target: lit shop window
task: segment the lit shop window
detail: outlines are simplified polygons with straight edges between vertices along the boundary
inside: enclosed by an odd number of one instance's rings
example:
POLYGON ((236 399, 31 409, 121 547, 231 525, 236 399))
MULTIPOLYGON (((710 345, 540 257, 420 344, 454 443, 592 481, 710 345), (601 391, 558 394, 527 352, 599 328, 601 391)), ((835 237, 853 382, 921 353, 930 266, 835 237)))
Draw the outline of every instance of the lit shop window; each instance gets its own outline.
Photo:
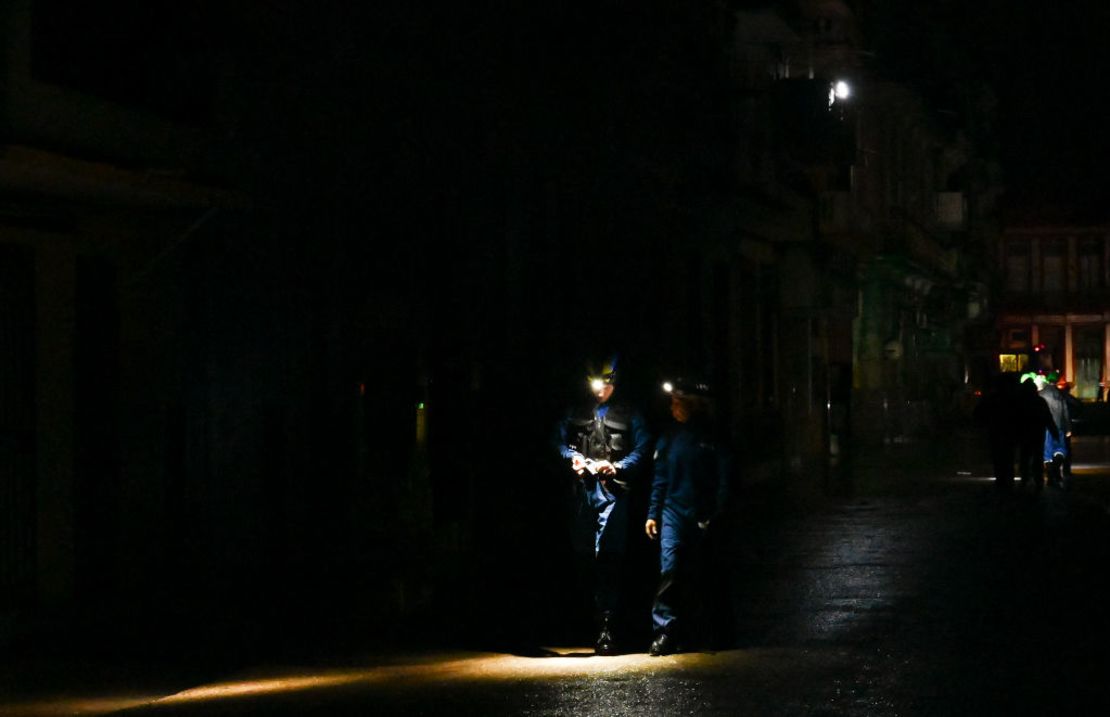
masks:
POLYGON ((1023 372, 1028 365, 1028 355, 1024 354, 999 354, 999 368, 1001 372, 1023 372))

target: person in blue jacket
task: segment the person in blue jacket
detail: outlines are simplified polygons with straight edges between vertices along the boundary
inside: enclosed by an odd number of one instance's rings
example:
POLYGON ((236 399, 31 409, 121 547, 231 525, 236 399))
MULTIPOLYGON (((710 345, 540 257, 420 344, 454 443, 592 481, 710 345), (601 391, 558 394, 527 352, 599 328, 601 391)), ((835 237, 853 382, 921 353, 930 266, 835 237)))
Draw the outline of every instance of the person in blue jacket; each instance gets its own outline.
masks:
POLYGON ((1058 389, 1056 383, 1059 379, 1059 372, 1052 371, 1045 375, 1038 374, 1034 379, 1040 397, 1047 406, 1052 425, 1045 431, 1043 454, 1044 467, 1050 486, 1066 490, 1070 483, 1070 438, 1072 434, 1072 404, 1069 400, 1070 396, 1058 389))
POLYGON ((629 494, 650 447, 651 437, 641 413, 626 403, 613 399, 617 383, 616 358, 588 376, 592 400, 586 400, 568 412, 558 427, 558 450, 575 479, 576 491, 593 520, 594 536, 594 601, 599 623, 599 633, 594 647, 597 654, 614 654, 617 649, 615 637, 616 615, 620 607, 622 580, 629 533, 629 494))
POLYGON ((655 454, 654 476, 645 531, 650 539, 660 541, 660 580, 652 610, 654 638, 649 651, 652 656, 666 655, 678 651, 681 640, 688 639, 700 554, 705 532, 724 509, 730 483, 731 453, 714 432, 712 395, 709 386, 703 381, 682 379, 664 384, 664 390, 671 395, 671 412, 674 422, 658 442, 655 454))

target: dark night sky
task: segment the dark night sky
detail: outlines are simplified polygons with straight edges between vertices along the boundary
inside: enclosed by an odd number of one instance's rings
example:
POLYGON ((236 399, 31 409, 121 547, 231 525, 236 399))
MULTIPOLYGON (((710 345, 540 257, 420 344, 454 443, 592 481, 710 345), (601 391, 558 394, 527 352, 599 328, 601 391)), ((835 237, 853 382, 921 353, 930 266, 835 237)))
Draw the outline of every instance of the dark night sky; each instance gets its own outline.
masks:
MULTIPOLYGON (((649 99, 661 88, 679 98, 674 85, 690 86, 704 59, 691 50, 699 30, 691 4, 681 11, 648 5, 631 10, 611 2, 521 8, 492 1, 432 12, 430 4, 408 3, 345 14, 323 11, 309 3, 288 3, 286 31, 314 27, 320 34, 265 47, 303 64, 307 54, 316 56, 308 66, 293 70, 283 81, 295 85, 298 72, 308 83, 319 78, 321 65, 334 64, 340 72, 360 64, 373 81, 386 80, 390 103, 373 110, 386 129, 421 127, 455 142, 445 124, 459 122, 464 132, 485 132, 546 123, 570 139, 591 137, 590 128, 604 124, 602 97, 616 90, 629 94, 627 111, 640 117, 625 124, 655 132, 649 113, 679 112, 673 127, 689 126, 698 107, 677 108, 649 99), (560 104, 577 95, 580 106, 560 104)), ((1103 180, 1110 155, 1110 137, 1101 124, 1102 79, 1110 68, 1104 40, 1110 36, 1110 4, 1090 0, 1062 3, 1003 0, 935 0, 925 3, 896 0, 862 0, 854 4, 865 29, 865 45, 877 72, 917 84, 939 107, 968 118, 984 107, 993 107, 987 127, 975 137, 1001 160, 1011 204, 1047 203, 1073 205, 1085 216, 1102 212, 1103 180)), ((356 111, 339 114, 334 130, 343 133, 342 121, 366 120, 363 108, 379 102, 371 85, 364 85, 368 95, 349 98, 356 111)), ((713 90, 709 79, 702 88, 690 88, 689 98, 701 98, 713 90)))
MULTIPOLYGON (((211 93, 205 89, 231 65, 244 84, 240 104, 252 102, 276 135, 282 128, 301 137, 307 124, 324 120, 337 145, 374 137, 370 123, 387 133, 417 129, 448 137, 445 119, 459 120, 463 132, 484 131, 493 121, 511 127, 563 113, 572 132, 607 119, 591 115, 590 92, 636 91, 630 80, 650 88, 653 82, 689 83, 703 59, 688 49, 699 30, 688 26, 698 2, 667 10, 659 3, 628 8, 617 2, 536 4, 525 7, 489 0, 444 9, 420 1, 372 3, 372 8, 351 8, 291 0, 267 4, 265 13, 253 2, 176 4, 113 0, 94 11, 75 0, 40 0, 36 5, 36 33, 51 41, 37 43, 36 66, 45 77, 86 86, 99 94, 137 100, 171 116, 190 120, 210 113, 211 93), (550 105, 551 98, 583 97, 580 108, 550 105), (313 119, 304 115, 314 109, 331 116, 313 119)), ((874 68, 881 74, 913 81, 942 107, 966 116, 969 105, 986 105, 982 88, 993 87, 995 147, 1016 204, 1038 199, 1099 207, 1110 140, 1099 113, 1110 56, 1103 47, 1110 34, 1110 4, 1089 0, 1061 3, 1003 0, 859 0, 854 3, 874 68)), ((727 0, 739 8, 781 3, 756 0, 727 0)), ((628 111, 669 111, 647 103, 628 111)))
POLYGON ((1110 56, 1104 46, 1110 34, 1110 5, 1088 0, 1067 3, 1017 2, 1002 0, 938 0, 927 3, 903 3, 896 0, 874 0, 869 4, 874 24, 867 44, 877 52, 876 62, 884 70, 917 83, 942 105, 956 110, 981 86, 992 87, 997 101, 994 120, 997 156, 1003 164, 1008 190, 1007 204, 1018 206, 1042 202, 1073 206, 1083 217, 1105 217, 1103 186, 1110 157, 1110 140, 1103 123, 1104 78, 1110 68, 1110 56))

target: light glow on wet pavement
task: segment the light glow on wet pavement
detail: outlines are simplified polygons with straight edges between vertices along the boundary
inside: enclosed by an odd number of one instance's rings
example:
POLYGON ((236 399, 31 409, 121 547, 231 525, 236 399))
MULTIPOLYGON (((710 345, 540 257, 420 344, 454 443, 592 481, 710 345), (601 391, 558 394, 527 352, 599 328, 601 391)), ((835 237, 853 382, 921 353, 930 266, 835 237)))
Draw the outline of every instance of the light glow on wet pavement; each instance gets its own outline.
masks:
POLYGON ((388 663, 337 669, 308 669, 287 667, 255 672, 233 679, 196 686, 168 695, 133 695, 51 698, 12 704, 0 704, 0 714, 16 717, 41 717, 47 715, 102 715, 122 710, 171 708, 184 705, 332 690, 368 688, 388 683, 392 687, 416 687, 453 682, 508 682, 524 680, 535 682, 627 676, 650 676, 678 669, 722 667, 752 660, 753 656, 740 650, 715 653, 685 653, 661 657, 651 657, 644 653, 598 657, 587 647, 550 647, 541 649, 539 657, 496 653, 446 653, 391 659, 388 663))

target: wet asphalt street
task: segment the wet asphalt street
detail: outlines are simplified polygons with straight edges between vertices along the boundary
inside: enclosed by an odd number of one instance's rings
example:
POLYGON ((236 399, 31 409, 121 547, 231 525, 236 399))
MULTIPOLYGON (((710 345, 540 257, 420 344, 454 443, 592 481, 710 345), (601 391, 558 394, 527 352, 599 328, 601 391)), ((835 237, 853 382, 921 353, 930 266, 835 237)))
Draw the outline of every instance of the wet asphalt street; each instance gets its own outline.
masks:
POLYGON ((382 650, 298 660, 280 659, 203 675, 160 675, 157 666, 61 664, 48 676, 41 666, 20 666, 0 683, 0 714, 214 715, 219 714, 407 715, 436 714, 497 715, 1083 715, 1106 714, 1110 704, 1107 684, 1110 582, 1110 445, 1103 438, 1077 441, 1075 484, 1068 490, 997 492, 975 446, 936 446, 861 468, 870 478, 855 495, 782 512, 755 505, 747 514, 750 528, 724 551, 733 634, 728 648, 652 659, 641 652, 596 658, 585 645, 541 645, 513 651, 382 650))

